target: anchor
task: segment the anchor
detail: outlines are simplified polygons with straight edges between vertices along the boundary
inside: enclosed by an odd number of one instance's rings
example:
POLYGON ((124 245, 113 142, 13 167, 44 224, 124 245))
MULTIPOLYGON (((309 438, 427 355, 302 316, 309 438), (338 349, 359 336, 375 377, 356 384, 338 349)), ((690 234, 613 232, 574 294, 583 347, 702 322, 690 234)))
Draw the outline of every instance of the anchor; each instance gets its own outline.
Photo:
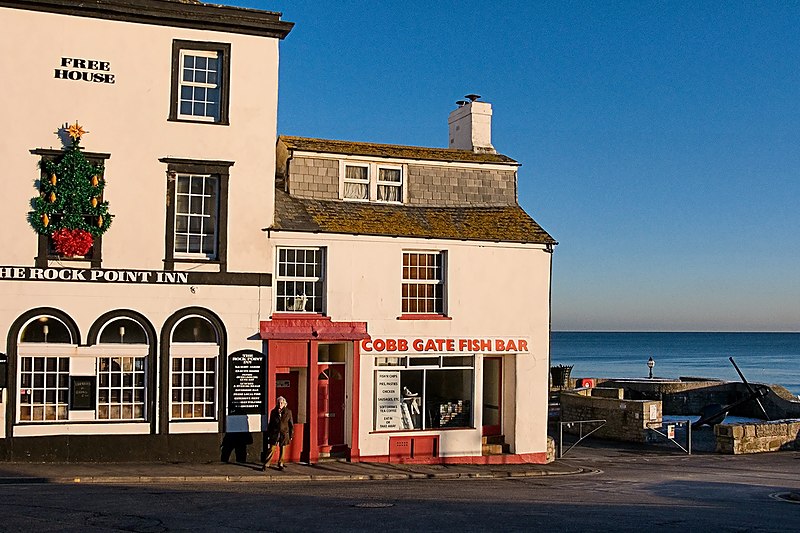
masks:
POLYGON ((704 406, 701 410, 701 416, 696 422, 692 423, 692 428, 697 429, 704 425, 712 426, 722 423, 730 411, 739 406, 754 400, 758 405, 766 420, 770 419, 760 399, 766 396, 771 389, 764 385, 756 385, 755 387, 749 383, 732 357, 728 357, 730 361, 739 375, 749 392, 747 396, 735 402, 725 406, 718 404, 712 404, 704 406))

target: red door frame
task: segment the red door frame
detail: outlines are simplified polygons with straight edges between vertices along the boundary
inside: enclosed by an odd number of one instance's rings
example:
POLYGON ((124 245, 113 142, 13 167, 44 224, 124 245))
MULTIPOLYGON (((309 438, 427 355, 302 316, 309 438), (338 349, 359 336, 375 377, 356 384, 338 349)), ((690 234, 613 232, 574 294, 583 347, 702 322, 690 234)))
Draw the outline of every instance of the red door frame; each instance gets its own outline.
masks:
POLYGON ((313 464, 319 460, 319 447, 316 442, 318 431, 318 347, 321 342, 351 342, 353 347, 352 385, 350 390, 345 389, 345 398, 350 397, 351 413, 351 443, 349 451, 349 461, 358 462, 359 454, 359 438, 360 340, 369 338, 366 322, 333 322, 330 317, 291 314, 281 315, 277 314, 272 316, 272 320, 260 322, 260 337, 266 342, 267 362, 266 391, 269 410, 273 407, 276 392, 275 379, 278 368, 303 367, 307 368, 307 420, 297 428, 302 430, 302 452, 299 457, 292 460, 303 460, 313 464))
MULTIPOLYGON (((494 425, 482 425, 482 435, 489 436, 500 435, 502 432, 503 395, 503 389, 502 385, 503 381, 503 357, 484 357, 484 371, 485 373, 486 362, 490 360, 498 362, 499 366, 497 389, 498 405, 498 424, 494 425)), ((483 386, 484 384, 484 398, 486 382, 484 377, 483 386)), ((484 402, 482 398, 481 409, 483 409, 484 402)))

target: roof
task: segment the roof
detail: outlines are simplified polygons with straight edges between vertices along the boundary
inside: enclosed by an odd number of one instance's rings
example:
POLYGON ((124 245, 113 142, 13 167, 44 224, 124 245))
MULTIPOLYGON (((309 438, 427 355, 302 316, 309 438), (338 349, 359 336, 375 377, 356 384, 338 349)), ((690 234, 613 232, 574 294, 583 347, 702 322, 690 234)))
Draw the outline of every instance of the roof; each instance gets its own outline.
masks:
POLYGON ((548 244, 558 243, 543 229, 518 205, 483 207, 432 207, 354 202, 338 200, 319 200, 294 197, 276 188, 275 219, 270 229, 305 232, 402 237, 548 244))
POLYGON ((293 23, 280 20, 281 14, 276 12, 206 3, 195 0, 95 0, 75 1, 53 0, 0 0, 0 7, 4 7, 76 16, 137 23, 225 32, 283 39, 292 29, 293 23))
POLYGON ((519 165, 516 161, 502 154, 488 153, 476 153, 471 151, 446 148, 433 148, 410 146, 309 138, 283 135, 278 138, 286 145, 289 150, 347 155, 368 156, 405 159, 456 162, 494 163, 519 165))

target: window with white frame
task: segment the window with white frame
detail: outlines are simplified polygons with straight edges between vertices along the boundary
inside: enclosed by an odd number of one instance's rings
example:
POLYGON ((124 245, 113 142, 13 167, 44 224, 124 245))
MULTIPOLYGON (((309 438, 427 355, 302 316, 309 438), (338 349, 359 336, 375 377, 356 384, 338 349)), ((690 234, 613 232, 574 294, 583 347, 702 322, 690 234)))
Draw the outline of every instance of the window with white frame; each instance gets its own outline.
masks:
POLYGON ((346 164, 345 169, 343 188, 343 197, 346 199, 365 200, 369 200, 369 167, 365 165, 346 164))
POLYGON ((97 419, 104 420, 145 420, 145 412, 146 356, 119 356, 117 357, 98 357, 97 361, 98 387, 97 412, 97 419))
POLYGON ((149 352, 149 342, 147 333, 141 323, 129 317, 121 316, 104 323, 99 331, 97 349, 100 353, 96 360, 97 383, 97 395, 96 416, 97 420, 146 420, 146 408, 147 356, 149 352))
POLYGON ((206 122, 220 124, 228 124, 228 112, 230 69, 230 44, 174 40, 173 45, 173 65, 172 98, 169 120, 206 122))
POLYGON ((445 252, 406 251, 403 255, 402 276, 402 314, 444 314, 445 252))
POLYGON ((218 230, 218 211, 219 181, 217 176, 211 175, 177 174, 176 179, 175 191, 174 250, 175 256, 200 257, 211 259, 217 258, 218 230))
POLYGON ((216 418, 217 408, 217 386, 218 364, 220 351, 218 331, 206 318, 198 316, 188 316, 176 324, 171 336, 170 353, 171 362, 170 369, 170 393, 171 403, 170 416, 171 420, 212 420, 216 418))
POLYGON ((435 355, 397 357, 378 357, 375 361, 375 386, 374 429, 387 431, 398 430, 425 430, 443 428, 473 428, 472 400, 474 391, 474 357, 470 355, 439 356, 435 355))
POLYGON ((68 351, 74 342, 68 327, 57 318, 50 316, 39 316, 29 322, 21 331, 18 348, 19 360, 19 405, 18 418, 20 422, 53 422, 67 420, 69 416, 69 391, 70 357, 58 355, 59 351, 68 351))
POLYGON ((404 167, 400 165, 392 165, 373 163, 365 163, 345 161, 341 163, 341 198, 348 200, 374 201, 392 203, 401 203, 405 200, 403 186, 404 180, 404 167))
POLYGON ((323 313, 324 279, 324 248, 278 248, 278 258, 276 282, 276 311, 283 312, 306 312, 323 313))
POLYGON ((20 411, 19 418, 21 422, 33 422, 66 420, 68 416, 69 370, 69 357, 22 356, 20 360, 20 411))

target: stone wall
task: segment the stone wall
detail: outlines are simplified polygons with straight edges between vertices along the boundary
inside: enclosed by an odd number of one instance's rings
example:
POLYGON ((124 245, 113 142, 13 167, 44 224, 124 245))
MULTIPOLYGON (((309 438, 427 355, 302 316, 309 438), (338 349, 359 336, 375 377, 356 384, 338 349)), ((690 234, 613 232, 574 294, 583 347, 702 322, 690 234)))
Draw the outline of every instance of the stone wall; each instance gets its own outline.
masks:
MULTIPOLYGON (((431 165, 408 164, 405 187, 407 187, 407 205, 445 207, 515 205, 517 201, 516 194, 516 170, 468 168, 455 168, 431 165)), ((311 198, 324 200, 339 199, 339 161, 335 159, 295 156, 289 161, 288 176, 288 191, 291 195, 302 198, 311 198)))
POLYGON ((733 454, 740 454, 769 452, 781 450, 800 450, 800 420, 780 420, 755 424, 720 424, 714 427, 714 431, 716 438, 716 453, 733 454))
POLYGON ((498 205, 516 205, 516 174, 514 170, 505 170, 465 168, 450 168, 441 166, 415 165, 409 164, 408 169, 408 205, 455 206, 498 205))
MULTIPOLYGON (((604 419, 607 423, 592 435, 602 438, 632 442, 648 442, 653 438, 645 428, 649 425, 661 426, 662 418, 661 401, 641 401, 620 399, 621 390, 611 389, 617 394, 600 389, 585 389, 579 393, 562 391, 560 398, 561 406, 561 422, 604 419)), ((584 425, 583 435, 597 425, 584 425)), ((572 432, 577 432, 577 426, 566 429, 572 432)))
POLYGON ((332 159, 301 157, 294 157, 289 164, 288 192, 295 197, 322 199, 339 199, 339 161, 332 159))

